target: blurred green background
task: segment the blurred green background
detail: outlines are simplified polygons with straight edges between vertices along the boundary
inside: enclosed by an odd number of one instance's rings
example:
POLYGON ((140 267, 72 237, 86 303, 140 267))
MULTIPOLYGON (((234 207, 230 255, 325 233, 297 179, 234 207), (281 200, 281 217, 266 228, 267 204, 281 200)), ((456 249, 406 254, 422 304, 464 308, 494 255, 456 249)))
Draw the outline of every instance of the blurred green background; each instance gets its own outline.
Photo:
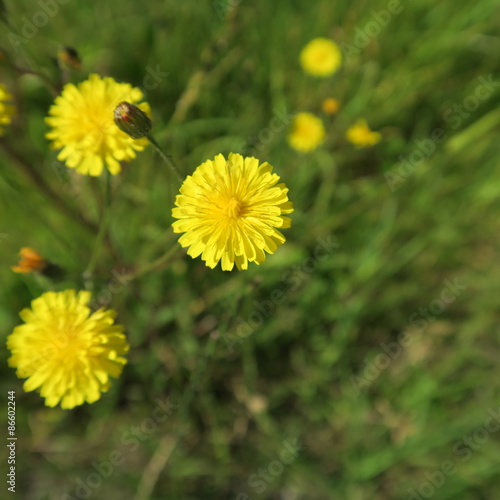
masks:
POLYGON ((100 401, 68 411, 47 408, 38 393, 26 393, 7 362, 8 351, 1 349, 1 427, 6 428, 8 389, 17 391, 17 497, 28 500, 91 499, 345 499, 350 500, 423 499, 497 500, 500 494, 499 301, 500 140, 499 3, 492 0, 474 2, 381 0, 268 2, 263 0, 38 2, 5 0, 10 25, 1 25, 1 80, 15 96, 19 113, 0 143, 0 278, 2 286, 0 321, 3 340, 19 322, 18 312, 46 290, 91 287, 103 305, 116 309, 132 346, 123 375, 100 401), (108 244, 101 254, 94 282, 81 279, 93 251, 102 207, 105 180, 82 177, 58 163, 44 136, 47 130, 44 120, 54 96, 44 80, 57 84, 59 73, 52 60, 63 45, 77 48, 83 62, 80 70, 71 70, 68 78, 76 84, 93 72, 141 87, 153 110, 155 138, 174 156, 186 175, 217 153, 241 152, 271 163, 288 187, 296 209, 285 245, 263 263, 244 272, 212 270, 178 250, 170 213, 178 184, 150 147, 113 178, 113 203, 108 244), (303 73, 298 60, 302 46, 317 36, 330 37, 344 48, 343 68, 330 78, 316 79, 303 73), (292 115, 303 110, 319 114, 326 124, 328 141, 310 155, 299 154, 286 143, 292 115), (20 246, 30 246, 68 271, 67 281, 55 283, 12 273, 20 246), (345 130, 360 117, 384 137, 374 148, 356 149, 345 140, 345 130), (11 37, 44 10, 55 10, 25 43, 11 37), (321 102, 329 96, 340 100, 341 108, 334 117, 321 114, 321 102), (174 248, 176 252, 141 277, 135 272, 174 248), (45 79, 13 70, 11 62, 45 75, 45 79), (435 129, 443 129, 446 139, 439 143, 431 139, 435 129), (283 124, 270 134, 268 130, 275 115, 283 124), (386 23, 380 10, 398 9, 386 23), (108 291, 117 273, 124 283, 108 291), (321 242, 329 248, 317 258, 321 242), (405 170, 400 161, 415 159, 405 170))

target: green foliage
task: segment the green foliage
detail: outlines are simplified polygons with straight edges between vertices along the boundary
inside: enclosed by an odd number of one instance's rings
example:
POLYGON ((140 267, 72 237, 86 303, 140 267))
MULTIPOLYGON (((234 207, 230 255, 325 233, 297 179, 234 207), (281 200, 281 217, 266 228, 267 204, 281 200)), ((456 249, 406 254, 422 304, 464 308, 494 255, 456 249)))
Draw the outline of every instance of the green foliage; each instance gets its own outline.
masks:
MULTIPOLYGON (((498 368, 499 339, 497 290, 499 202, 499 5, 493 0, 475 2, 373 0, 298 2, 231 0, 211 2, 177 1, 37 2, 5 0, 8 22, 0 27, 1 46, 10 57, 0 61, 1 80, 13 93, 20 112, 0 142, 0 280, 3 294, 0 311, 3 339, 19 321, 18 312, 46 289, 88 288, 117 311, 132 346, 125 372, 99 402, 69 411, 45 408, 39 394, 25 393, 1 350, 1 392, 17 391, 17 494, 27 500, 78 498, 78 484, 90 484, 92 499, 118 498, 140 500, 219 498, 238 499, 408 499, 412 488, 422 498, 473 500, 496 499, 499 491, 500 430, 484 430, 499 407, 498 368), (105 192, 105 178, 87 179, 59 164, 45 137, 47 112, 61 72, 53 61, 62 46, 76 47, 82 59, 82 68, 65 70, 65 78, 76 83, 94 72, 142 87, 152 108, 154 136, 188 175, 205 159, 231 151, 251 154, 271 164, 287 185, 296 209, 285 245, 263 263, 244 272, 211 270, 179 249, 169 224, 178 181, 150 147, 113 179, 109 235, 91 282, 82 278, 93 253, 105 192), (312 154, 299 155, 286 144, 292 114, 303 110, 320 114, 324 98, 335 97, 342 104, 336 116, 323 116, 329 139, 312 154), (338 73, 322 81, 303 74, 297 58, 303 46, 315 36, 329 36, 344 48, 344 64, 338 73), (29 245, 68 271, 65 282, 52 283, 10 271, 20 247, 29 245), (359 117, 384 136, 377 146, 357 150, 345 140, 345 130, 359 117), (58 9, 32 37, 19 40, 44 4, 58 9), (169 258, 141 276, 137 273, 174 248, 169 258), (29 177, 21 162, 32 166, 44 183, 29 177), (9 62, 44 75, 21 74, 9 62), (398 6, 386 23, 380 11, 398 6), (102 461, 119 460, 108 475, 102 461), (300 448, 296 454, 285 451, 296 439, 300 448), (56 192, 65 205, 47 195, 56 192), (81 224, 82 214, 92 227, 81 224)), ((6 426, 6 409, 0 420, 6 426)))

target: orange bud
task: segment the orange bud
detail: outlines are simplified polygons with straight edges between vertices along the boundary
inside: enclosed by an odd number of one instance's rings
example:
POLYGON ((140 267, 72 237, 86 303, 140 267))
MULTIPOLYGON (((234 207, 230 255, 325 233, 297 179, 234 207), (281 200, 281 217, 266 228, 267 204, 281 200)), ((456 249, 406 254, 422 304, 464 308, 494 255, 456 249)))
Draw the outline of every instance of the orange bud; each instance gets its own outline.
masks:
POLYGON ((332 114, 330 115, 336 114, 340 106, 340 102, 336 99, 332 98, 328 98, 323 101, 322 106, 322 111, 326 114, 332 114))
POLYGON ((14 272, 26 274, 26 273, 43 271, 47 265, 47 262, 40 255, 36 250, 26 247, 22 247, 19 254, 21 258, 19 264, 16 266, 12 266, 11 268, 14 272))

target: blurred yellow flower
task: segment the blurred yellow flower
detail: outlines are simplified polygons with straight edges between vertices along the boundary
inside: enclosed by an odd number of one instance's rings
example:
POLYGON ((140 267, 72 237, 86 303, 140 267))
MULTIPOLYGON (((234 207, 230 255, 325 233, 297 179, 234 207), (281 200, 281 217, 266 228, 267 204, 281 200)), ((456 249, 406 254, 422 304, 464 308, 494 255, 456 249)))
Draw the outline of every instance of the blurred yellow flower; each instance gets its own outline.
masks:
POLYGON ((16 266, 12 266, 11 269, 15 272, 24 274, 29 273, 35 271, 42 271, 47 265, 47 263, 36 250, 26 247, 22 247, 19 253, 21 258, 19 264, 16 266))
POLYGON ((208 160, 198 167, 192 175, 186 178, 175 201, 177 207, 172 210, 172 216, 177 219, 172 225, 175 233, 186 233, 178 239, 182 247, 189 247, 188 254, 194 258, 201 256, 208 267, 213 268, 221 261, 222 270, 231 271, 235 265, 240 270, 248 269, 248 262, 259 264, 265 261, 266 253, 273 254, 286 240, 278 229, 288 228, 292 225, 290 218, 283 215, 293 212, 293 206, 287 196, 288 188, 282 183, 278 184, 280 177, 272 172, 273 167, 266 162, 259 165, 259 160, 231 153, 227 160, 220 154, 212 160, 208 160))
POLYGON ((330 114, 332 115, 336 114, 340 106, 340 102, 336 99, 332 98, 326 98, 322 103, 322 111, 326 114, 330 114))
POLYGON ((370 129, 367 124, 366 120, 362 119, 359 119, 347 130, 346 135, 347 140, 356 146, 356 147, 361 148, 374 145, 380 142, 382 136, 379 132, 375 132, 370 129))
POLYGON ((122 325, 114 325, 115 311, 100 309, 93 314, 88 306, 91 294, 85 291, 66 290, 62 292, 48 292, 32 301, 31 309, 21 310, 20 317, 26 323, 16 327, 7 339, 7 346, 12 354, 8 361, 9 366, 17 368, 16 374, 20 378, 27 378, 24 384, 24 391, 38 390, 48 406, 53 407, 60 403, 63 409, 70 409, 86 402, 91 404, 100 398, 102 392, 106 392, 111 385, 109 377, 119 377, 126 360, 123 356, 129 348, 122 325))
POLYGON ((325 135, 325 131, 323 123, 321 119, 310 113, 304 112, 297 114, 293 119, 290 133, 288 139, 291 146, 298 151, 306 153, 314 150, 324 141, 325 135))
POLYGON ((2 84, 0 84, 0 137, 4 132, 3 125, 7 125, 10 124, 11 120, 15 113, 15 107, 9 102, 12 102, 13 98, 11 94, 7 91, 6 87, 2 84))
MULTIPOLYGON (((102 172, 105 165, 113 175, 121 171, 120 161, 129 161, 136 157, 136 151, 142 151, 148 143, 147 139, 134 140, 117 128, 114 122, 114 110, 121 101, 135 103, 144 98, 141 90, 128 84, 118 83, 113 78, 103 78, 93 73, 88 79, 77 86, 70 83, 64 86, 61 96, 57 97, 49 112, 49 116, 45 121, 53 128, 45 136, 52 141, 51 148, 56 149, 62 148, 57 158, 81 174, 99 176, 102 172)), ((150 109, 148 103, 141 103, 138 107, 148 114, 150 109)))
POLYGON ((300 55, 300 62, 305 72, 317 77, 326 77, 336 72, 340 66, 342 61, 342 56, 341 51, 337 44, 331 40, 326 38, 316 38, 309 42, 303 49, 300 55))

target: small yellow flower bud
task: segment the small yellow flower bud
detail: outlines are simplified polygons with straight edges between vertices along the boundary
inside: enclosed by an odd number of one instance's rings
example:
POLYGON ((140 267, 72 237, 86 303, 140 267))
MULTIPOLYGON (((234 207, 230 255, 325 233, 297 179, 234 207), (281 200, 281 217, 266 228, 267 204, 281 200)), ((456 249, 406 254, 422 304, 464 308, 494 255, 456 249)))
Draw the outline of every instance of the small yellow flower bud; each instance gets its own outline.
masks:
POLYGON ((148 135, 152 128, 152 122, 145 112, 138 107, 123 100, 114 110, 114 121, 118 128, 134 139, 139 139, 148 135))
POLYGON ((322 111, 326 114, 328 114, 332 115, 336 114, 340 106, 340 104, 338 100, 333 98, 328 98, 323 101, 322 106, 322 111))

